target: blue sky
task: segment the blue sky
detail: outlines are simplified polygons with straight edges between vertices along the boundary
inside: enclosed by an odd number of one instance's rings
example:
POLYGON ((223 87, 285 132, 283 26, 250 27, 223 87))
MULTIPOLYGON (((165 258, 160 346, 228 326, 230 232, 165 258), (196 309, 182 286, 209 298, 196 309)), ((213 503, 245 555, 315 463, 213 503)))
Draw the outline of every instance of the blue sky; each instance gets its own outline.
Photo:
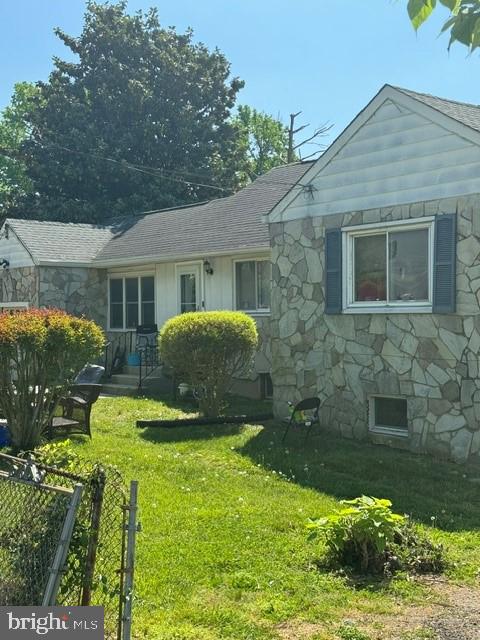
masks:
MULTIPOLYGON (((194 29, 196 38, 210 47, 218 46, 231 62, 233 74, 245 79, 246 85, 238 101, 282 117, 286 122, 289 112, 303 110, 302 122, 317 125, 327 121, 335 124, 330 136, 331 142, 385 82, 458 100, 480 103, 480 60, 477 54, 469 57, 464 48, 456 44, 448 54, 446 36, 437 37, 446 12, 442 6, 436 11, 437 15, 416 34, 410 26, 406 12, 406 0, 174 0, 129 0, 129 11, 156 6, 164 26, 174 25, 182 32, 188 25, 194 29)), ((85 4, 84 0, 14 0, 0 2, 0 109, 8 103, 15 81, 46 79, 52 66, 52 55, 65 56, 65 49, 52 32, 57 25, 72 35, 80 34, 85 4)))

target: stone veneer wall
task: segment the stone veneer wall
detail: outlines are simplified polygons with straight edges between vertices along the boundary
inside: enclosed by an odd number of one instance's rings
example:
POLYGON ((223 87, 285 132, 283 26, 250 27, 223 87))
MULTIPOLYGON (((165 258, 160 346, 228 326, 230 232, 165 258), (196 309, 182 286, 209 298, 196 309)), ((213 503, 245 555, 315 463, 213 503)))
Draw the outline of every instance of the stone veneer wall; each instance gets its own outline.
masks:
POLYGON ((38 268, 33 267, 23 267, 8 269, 4 270, 0 269, 0 302, 28 302, 30 306, 38 306, 38 268))
MULTIPOLYGON (((371 393, 407 397, 409 425, 409 437, 406 443, 411 450, 427 452, 461 461, 480 457, 480 388, 479 365, 480 339, 480 195, 466 198, 451 199, 270 224, 270 234, 272 247, 273 279, 271 326, 272 338, 272 375, 274 386, 274 408, 277 415, 287 414, 286 401, 316 395, 322 399, 321 422, 348 437, 362 439, 368 437, 368 398, 371 393), (406 219, 457 212, 457 313, 450 315, 416 314, 392 314, 324 315, 324 244, 325 228, 406 219)), ((388 444, 399 445, 401 438, 383 438, 388 444)))
POLYGON ((104 330, 107 325, 108 302, 107 281, 107 270, 81 267, 49 267, 41 266, 39 270, 39 306, 56 307, 78 316, 84 316, 97 322, 104 330))

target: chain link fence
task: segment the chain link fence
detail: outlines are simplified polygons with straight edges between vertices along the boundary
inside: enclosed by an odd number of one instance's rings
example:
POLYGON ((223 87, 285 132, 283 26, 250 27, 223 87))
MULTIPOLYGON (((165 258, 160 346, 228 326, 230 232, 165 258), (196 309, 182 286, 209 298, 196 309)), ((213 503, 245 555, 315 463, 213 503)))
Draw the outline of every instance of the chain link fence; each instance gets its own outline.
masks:
POLYGON ((76 484, 84 485, 72 533, 69 550, 59 586, 56 603, 63 606, 90 605, 103 606, 105 614, 105 638, 113 639, 122 637, 123 599, 126 553, 126 535, 128 512, 128 493, 121 475, 116 469, 82 461, 75 462, 75 474, 50 466, 37 457, 34 461, 0 455, 0 496, 0 604, 41 604, 46 572, 50 566, 71 496, 76 484), (23 474, 33 476, 27 480, 17 478, 23 474), (11 473, 16 473, 17 479, 12 481, 11 473))
POLYGON ((10 605, 14 606, 29 603, 33 605, 41 605, 44 599, 58 547, 74 491, 41 483, 36 484, 12 477, 5 473, 0 474, 0 606, 10 605))

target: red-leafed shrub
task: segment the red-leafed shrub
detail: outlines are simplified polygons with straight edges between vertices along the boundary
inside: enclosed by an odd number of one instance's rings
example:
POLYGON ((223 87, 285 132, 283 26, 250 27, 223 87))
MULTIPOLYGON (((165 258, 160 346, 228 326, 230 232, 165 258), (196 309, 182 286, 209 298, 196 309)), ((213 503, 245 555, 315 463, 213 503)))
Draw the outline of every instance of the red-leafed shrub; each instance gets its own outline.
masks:
POLYGON ((56 407, 56 403, 81 368, 87 363, 99 356, 104 345, 103 331, 92 321, 72 316, 63 311, 55 309, 30 309, 13 314, 0 313, 0 412, 6 418, 14 448, 29 450, 38 445, 56 407))

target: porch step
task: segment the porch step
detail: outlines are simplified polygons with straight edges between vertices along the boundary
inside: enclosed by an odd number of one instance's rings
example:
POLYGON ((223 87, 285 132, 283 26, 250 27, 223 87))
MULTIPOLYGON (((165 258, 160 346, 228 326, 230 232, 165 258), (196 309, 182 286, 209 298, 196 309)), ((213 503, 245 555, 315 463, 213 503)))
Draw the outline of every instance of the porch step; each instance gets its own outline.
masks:
POLYGON ((115 384, 107 383, 102 385, 102 393, 107 395, 122 396, 130 396, 135 395, 138 391, 138 387, 136 386, 121 384, 115 384))
POLYGON ((111 376, 109 383, 121 385, 134 386, 138 386, 138 375, 133 375, 125 373, 115 374, 111 376))
MULTIPOLYGON (((125 366, 122 373, 114 374, 103 386, 103 393, 113 395, 124 395, 129 396, 137 394, 139 391, 138 385, 139 379, 139 368, 125 366)), ((160 368, 142 381, 142 391, 149 393, 172 393, 172 379, 163 375, 160 368)))
POLYGON ((136 376, 137 380, 138 379, 139 373, 139 366, 132 366, 125 365, 122 369, 122 374, 127 375, 131 375, 136 376))

